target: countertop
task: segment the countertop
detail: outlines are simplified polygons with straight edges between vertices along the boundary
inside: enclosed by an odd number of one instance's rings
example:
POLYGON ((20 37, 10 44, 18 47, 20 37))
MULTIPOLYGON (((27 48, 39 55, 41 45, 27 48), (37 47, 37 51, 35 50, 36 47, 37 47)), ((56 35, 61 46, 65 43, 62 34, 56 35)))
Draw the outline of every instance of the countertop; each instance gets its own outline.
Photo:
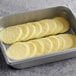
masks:
MULTIPOLYGON (((8 66, 7 66, 1 53, 0 51, 0 76, 76 76, 76 58, 73 58, 65 60, 52 63, 45 64, 34 67, 29 68, 20 70, 18 70, 11 68, 8 66)), ((24 12, 34 10, 45 8, 56 6, 60 6, 65 5, 72 8, 75 14, 76 12, 76 1, 74 0, 0 0, 0 16, 5 16, 11 14, 13 14, 19 12, 24 12)))

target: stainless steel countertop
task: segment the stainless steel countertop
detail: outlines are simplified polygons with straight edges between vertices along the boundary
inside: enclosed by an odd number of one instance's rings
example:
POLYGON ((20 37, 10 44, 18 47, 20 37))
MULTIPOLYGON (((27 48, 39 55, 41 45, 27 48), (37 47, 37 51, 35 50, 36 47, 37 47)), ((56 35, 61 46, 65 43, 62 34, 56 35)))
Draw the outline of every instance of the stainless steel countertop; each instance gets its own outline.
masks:
MULTIPOLYGON (((72 58, 67 60, 61 61, 56 62, 42 65, 38 66, 25 69, 21 70, 19 70, 13 69, 9 67, 5 64, 4 59, 0 51, 0 76, 76 76, 76 58, 72 58)), ((47 8, 53 6, 59 5, 59 6, 63 5, 70 6, 74 11, 76 14, 76 1, 74 0, 0 0, 0 16, 4 16, 15 13, 20 12, 22 12, 34 10, 43 8, 47 8)))

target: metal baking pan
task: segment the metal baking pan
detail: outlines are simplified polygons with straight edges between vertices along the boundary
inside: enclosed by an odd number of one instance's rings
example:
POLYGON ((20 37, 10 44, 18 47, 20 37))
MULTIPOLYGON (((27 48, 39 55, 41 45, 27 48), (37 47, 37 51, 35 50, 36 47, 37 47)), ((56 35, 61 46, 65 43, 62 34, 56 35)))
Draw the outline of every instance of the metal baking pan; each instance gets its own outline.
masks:
MULTIPOLYGON (((10 15, 5 17, 1 17, 0 20, 0 30, 5 28, 6 27, 12 26, 18 24, 19 24, 27 22, 36 21, 38 20, 51 18, 55 17, 60 16, 65 18, 69 21, 71 29, 70 29, 69 33, 76 34, 75 31, 76 33, 76 20, 74 14, 73 16, 73 11, 71 9, 64 6, 57 6, 59 7, 54 7, 40 10, 29 12, 24 13, 20 13, 12 15, 10 15)), ((38 65, 42 64, 56 61, 65 59, 73 57, 76 57, 76 48, 70 49, 64 51, 51 54, 44 55, 39 57, 37 57, 26 59, 20 61, 16 61, 9 59, 6 55, 6 49, 11 45, 5 45, 4 43, 0 42, 0 44, 1 50, 7 64, 15 68, 20 69, 29 67, 38 65)))

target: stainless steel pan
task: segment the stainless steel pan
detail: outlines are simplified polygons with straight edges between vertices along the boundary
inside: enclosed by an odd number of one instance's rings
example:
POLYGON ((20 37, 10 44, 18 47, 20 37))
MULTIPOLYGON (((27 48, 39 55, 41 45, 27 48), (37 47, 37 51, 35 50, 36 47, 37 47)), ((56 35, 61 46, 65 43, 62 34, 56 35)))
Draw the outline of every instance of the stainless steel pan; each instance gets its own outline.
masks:
MULTIPOLYGON (((75 31, 76 33, 76 20, 74 14, 73 16, 73 11, 69 8, 62 6, 57 6, 59 7, 54 7, 40 10, 29 12, 24 13, 20 13, 12 15, 11 15, 5 17, 1 17, 0 20, 0 30, 6 28, 4 27, 12 26, 16 24, 19 24, 27 22, 35 21, 43 19, 51 18, 59 16, 63 17, 67 19, 68 19, 69 23, 70 21, 70 26, 71 28, 69 32, 69 33, 76 34, 75 31)), ((1 51, 2 51, 4 57, 7 64, 15 68, 19 68, 18 69, 29 67, 38 65, 42 64, 56 61, 65 59, 73 57, 76 57, 76 48, 70 49, 60 52, 46 55, 38 57, 31 58, 29 59, 25 59, 20 61, 16 61, 9 59, 6 55, 6 49, 11 45, 5 45, 4 43, 0 42, 1 51)))

